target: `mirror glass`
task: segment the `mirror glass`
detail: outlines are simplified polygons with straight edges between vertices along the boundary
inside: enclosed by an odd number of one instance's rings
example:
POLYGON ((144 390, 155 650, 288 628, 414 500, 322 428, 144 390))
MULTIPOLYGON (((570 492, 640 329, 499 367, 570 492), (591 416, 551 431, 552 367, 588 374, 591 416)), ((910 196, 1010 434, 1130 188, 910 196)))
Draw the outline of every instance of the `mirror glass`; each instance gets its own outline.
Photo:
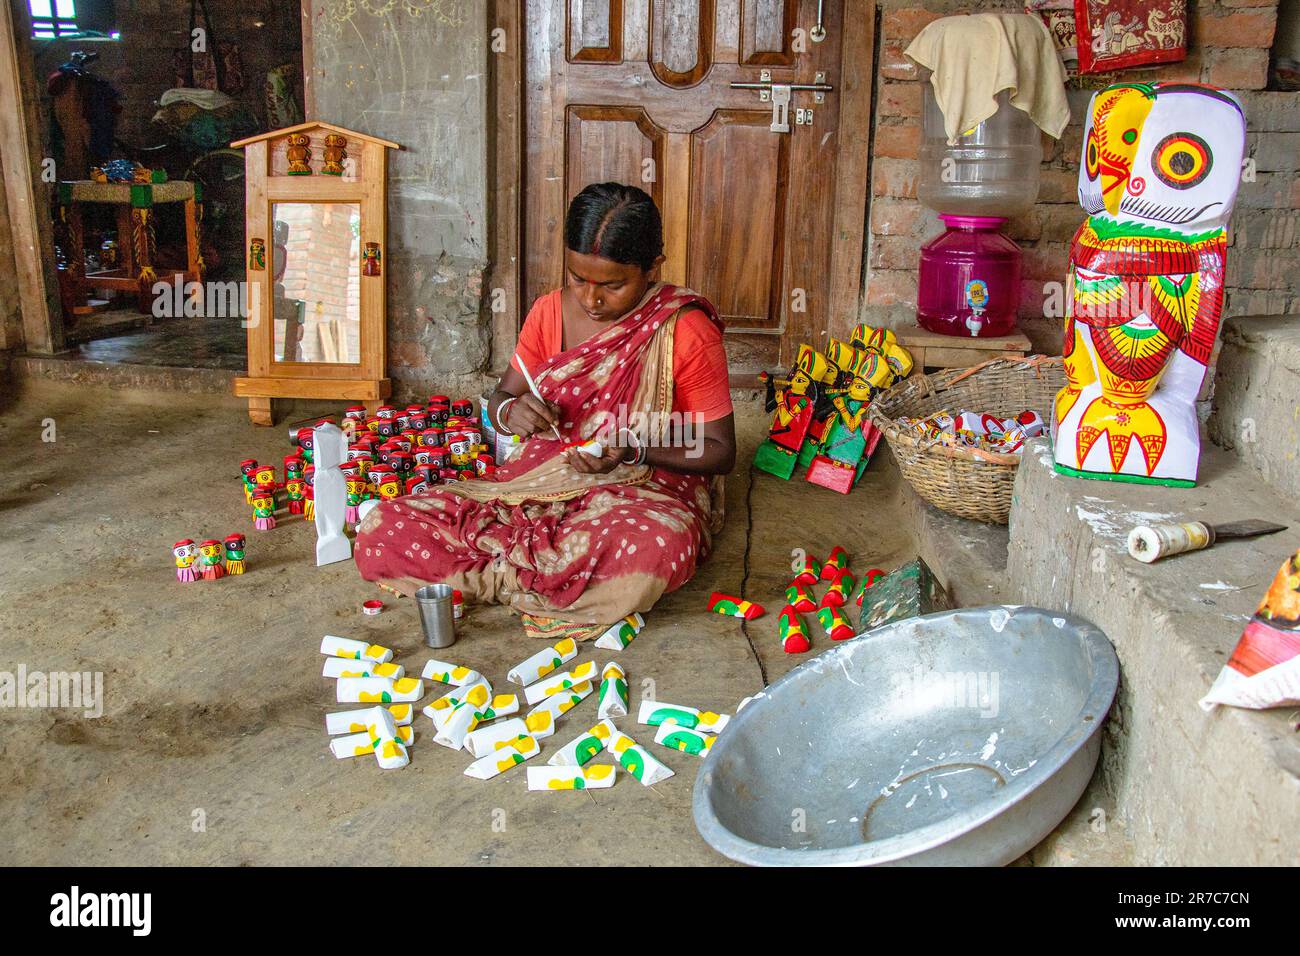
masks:
POLYGON ((274 357, 276 361, 358 365, 360 358, 360 212, 358 203, 306 202, 273 203, 273 252, 272 295, 274 323, 274 357))

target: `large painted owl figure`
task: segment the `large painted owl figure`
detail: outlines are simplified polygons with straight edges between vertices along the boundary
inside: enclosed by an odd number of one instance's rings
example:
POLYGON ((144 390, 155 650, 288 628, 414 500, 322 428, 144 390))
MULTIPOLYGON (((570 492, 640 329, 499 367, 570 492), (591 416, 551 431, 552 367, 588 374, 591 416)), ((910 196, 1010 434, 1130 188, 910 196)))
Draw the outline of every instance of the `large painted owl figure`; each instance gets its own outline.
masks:
POLYGON ((1067 310, 1063 351, 1068 384, 1056 396, 1053 420, 1056 470, 1081 477, 1189 486, 1195 483, 1200 447, 1195 402, 1220 329, 1228 223, 1240 178, 1245 145, 1245 121, 1240 103, 1231 93, 1207 86, 1177 83, 1125 83, 1095 93, 1085 128, 1078 194, 1088 218, 1073 237, 1066 294, 1067 310))

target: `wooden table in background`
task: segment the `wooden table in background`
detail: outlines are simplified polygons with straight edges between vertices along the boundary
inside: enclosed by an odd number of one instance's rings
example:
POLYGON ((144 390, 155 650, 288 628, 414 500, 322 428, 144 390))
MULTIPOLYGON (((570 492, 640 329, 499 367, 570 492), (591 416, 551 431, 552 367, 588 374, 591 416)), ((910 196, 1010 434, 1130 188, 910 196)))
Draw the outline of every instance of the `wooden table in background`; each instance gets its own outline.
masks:
POLYGON ((60 271, 64 305, 76 315, 90 312, 87 289, 101 288, 138 293, 140 312, 150 312, 153 284, 158 281, 171 281, 177 275, 182 275, 182 283, 202 280, 203 265, 199 244, 198 190, 192 181, 173 181, 158 183, 103 183, 82 180, 60 182, 58 195, 61 211, 67 268, 60 271), (117 210, 119 265, 115 268, 87 274, 84 270, 84 228, 82 220, 83 205, 88 203, 114 205, 117 210), (154 265, 155 243, 153 216, 156 205, 166 203, 183 203, 186 239, 186 269, 157 271, 154 265))
POLYGON ((927 368, 960 368, 973 366, 990 359, 1024 357, 1030 353, 1031 344, 1027 336, 1019 332, 1000 337, 965 337, 951 336, 930 332, 912 324, 896 330, 899 342, 911 352, 916 370, 923 371, 927 368))

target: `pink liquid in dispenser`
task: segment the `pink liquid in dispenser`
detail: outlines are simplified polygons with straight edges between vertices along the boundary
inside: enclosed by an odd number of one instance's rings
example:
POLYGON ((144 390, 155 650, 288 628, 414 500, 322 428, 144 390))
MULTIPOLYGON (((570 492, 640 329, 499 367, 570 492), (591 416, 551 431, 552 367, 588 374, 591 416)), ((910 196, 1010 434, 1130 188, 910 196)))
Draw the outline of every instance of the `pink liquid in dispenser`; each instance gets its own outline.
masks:
POLYGON ((918 282, 917 322, 923 329, 942 334, 969 337, 991 337, 1009 335, 1014 328, 1020 293, 1021 250, 998 230, 1007 220, 999 217, 940 215, 948 229, 921 248, 918 282))

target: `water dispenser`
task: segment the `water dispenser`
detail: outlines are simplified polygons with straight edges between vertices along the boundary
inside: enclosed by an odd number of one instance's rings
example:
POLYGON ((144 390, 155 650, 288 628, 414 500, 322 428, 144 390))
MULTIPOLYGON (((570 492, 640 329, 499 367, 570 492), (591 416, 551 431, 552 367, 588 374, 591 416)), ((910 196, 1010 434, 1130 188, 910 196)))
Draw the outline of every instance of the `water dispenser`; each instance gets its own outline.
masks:
POLYGON ((982 337, 1003 336, 1013 332, 1020 296, 1021 250, 999 230, 1008 219, 1029 212, 1037 199, 1041 158, 1041 131, 1027 113, 1011 105, 1006 89, 996 95, 998 108, 995 114, 948 144, 942 112, 929 82, 923 84, 923 137, 918 198, 940 216, 947 229, 921 248, 918 282, 917 322, 922 328, 941 334, 982 337))

